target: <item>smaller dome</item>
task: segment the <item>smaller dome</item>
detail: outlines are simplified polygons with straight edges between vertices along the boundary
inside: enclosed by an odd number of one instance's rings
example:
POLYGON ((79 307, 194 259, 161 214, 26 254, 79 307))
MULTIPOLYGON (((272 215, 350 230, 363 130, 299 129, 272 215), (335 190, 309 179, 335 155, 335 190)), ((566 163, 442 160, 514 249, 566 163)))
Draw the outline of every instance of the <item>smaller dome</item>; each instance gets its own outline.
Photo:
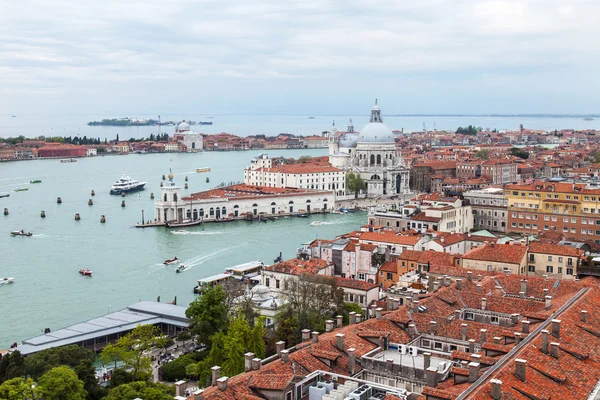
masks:
POLYGON ((182 122, 178 124, 177 129, 177 131, 181 132, 184 131, 188 131, 190 130, 190 126, 186 121, 182 121, 182 122))
POLYGON ((344 133, 340 138, 339 142, 339 146, 348 148, 349 147, 356 147, 357 144, 359 139, 359 135, 355 133, 344 133))

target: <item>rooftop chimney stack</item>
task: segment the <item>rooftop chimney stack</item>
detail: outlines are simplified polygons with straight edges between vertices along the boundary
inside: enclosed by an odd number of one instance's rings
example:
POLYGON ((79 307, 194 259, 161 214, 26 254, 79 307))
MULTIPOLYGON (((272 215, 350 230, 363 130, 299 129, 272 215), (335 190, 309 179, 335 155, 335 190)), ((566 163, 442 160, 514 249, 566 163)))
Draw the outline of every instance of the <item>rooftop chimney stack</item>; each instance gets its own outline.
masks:
POLYGON ((276 351, 278 356, 281 357, 281 351, 285 349, 285 341, 280 341, 276 342, 276 351))
POLYGON ((500 400, 502 396, 502 381, 501 381, 497 379, 492 379, 490 382, 492 386, 491 389, 491 396, 493 400, 500 400))
POLYGON ((344 351, 344 341, 345 335, 340 333, 341 334, 336 334, 336 346, 340 351, 344 351))
POLYGON ((226 391, 228 386, 228 377, 222 377, 218 379, 217 380, 217 385, 219 390, 222 391, 226 391))
POLYGON ((523 300, 526 298, 525 292, 521 291, 519 293, 519 297, 522 301, 523 300))
POLYGON ((382 308, 376 308, 375 311, 376 319, 380 320, 382 318, 382 314, 383 310, 382 308))
POLYGON ((501 297, 502 295, 502 287, 500 286, 496 286, 494 290, 494 296, 501 297))
POLYGON ((423 352, 424 362, 424 369, 426 370, 430 367, 431 363, 431 355, 433 355, 429 352, 425 352, 424 354, 423 352))
POLYGON ((522 359, 515 359, 515 377, 524 382, 526 382, 526 371, 527 361, 522 359))
POLYGON ((552 335, 557 338, 560 338, 560 330, 561 320, 555 319, 554 318, 551 322, 551 327, 552 335))
POLYGON ((356 312, 353 311, 349 313, 349 324, 351 325, 355 323, 355 318, 356 312))
POLYGON ((469 382, 475 382, 478 378, 480 367, 480 363, 476 362, 471 362, 468 364, 469 376, 469 382))
POLYGON ((333 320, 327 320, 326 323, 326 332, 331 332, 334 328, 334 324, 335 324, 333 320))
POLYGON ((427 386, 434 388, 436 388, 438 383, 438 376, 437 369, 433 367, 430 367, 426 369, 426 378, 427 386))
POLYGON ((587 323, 587 312, 586 310, 582 310, 581 313, 581 321, 585 323, 587 323))
POLYGON ((542 337, 542 342, 541 349, 540 349, 544 354, 548 354, 548 343, 549 331, 547 330, 543 330, 541 331, 542 337))
POLYGON ((244 354, 245 362, 245 368, 244 366, 245 372, 251 371, 252 369, 252 359, 254 358, 255 354, 251 352, 249 352, 244 354))
POLYGON ((302 332, 302 341, 304 342, 309 340, 311 336, 311 331, 308 329, 304 329, 300 332, 302 332))
POLYGON ((469 353, 471 354, 475 353, 475 341, 474 339, 470 339, 468 340, 469 344, 469 353))
POLYGON ((446 286, 446 287, 450 286, 451 281, 449 276, 445 275, 444 278, 444 286, 446 286))
POLYGON ((336 327, 339 328, 343 326, 343 316, 341 315, 337 315, 336 318, 336 327))
POLYGON ((522 334, 520 332, 516 332, 514 333, 515 335, 515 345, 518 345, 520 343, 522 334))
POLYGON ((530 321, 526 320, 522 320, 521 322, 522 328, 522 332, 525 333, 529 333, 530 331, 530 321))
POLYGON ((282 361, 284 362, 288 362, 289 356, 289 350, 284 349, 284 350, 281 351, 280 356, 282 361))
POLYGON ((462 279, 456 279, 456 289, 458 290, 462 290, 463 285, 462 284, 462 279))
POLYGON ((416 329, 415 325, 411 323, 411 324, 408 325, 408 332, 411 339, 415 337, 416 335, 416 329))
POLYGON ((387 310, 389 311, 393 309, 393 301, 389 295, 388 296, 386 300, 387 310))
POLYGON ((487 304, 487 300, 486 298, 482 298, 481 301, 481 308, 484 312, 486 309, 487 304))
POLYGON ((516 325, 518 322, 520 314, 516 313, 512 313, 514 314, 511 314, 511 324, 516 325))
POLYGON ((468 324, 463 323, 462 325, 461 323, 461 339, 464 341, 468 340, 467 339, 468 324))
POLYGON ((552 297, 550 296, 545 296, 545 308, 547 309, 551 308, 552 304, 552 297))
POLYGON ((261 359, 259 358, 253 358, 252 361, 252 370, 259 370, 261 367, 261 359))
POLYGON ((436 279, 436 281, 434 281, 433 286, 433 291, 436 292, 439 290, 439 283, 436 279))
POLYGON ((497 336, 495 337, 493 337, 493 343, 496 344, 501 344, 501 342, 502 338, 497 336))
POLYGON ((400 301, 398 299, 394 299, 392 303, 393 305, 393 309, 396 310, 398 309, 400 305, 400 301))
POLYGON ((473 273, 472 271, 468 271, 467 274, 467 280, 470 282, 474 281, 473 280, 473 273))
POLYGON ((535 305, 535 300, 534 296, 530 296, 529 299, 531 308, 532 307, 535 305))
POLYGON ((199 389, 195 391, 194 390, 193 396, 193 400, 204 400, 204 389, 199 389))
POLYGON ((314 331, 312 333, 312 343, 318 343, 319 333, 320 332, 314 331))
POLYGON ((479 274, 477 276, 477 281, 480 282, 482 281, 482 276, 483 275, 479 274))
POLYGON ((521 287, 520 291, 524 293, 525 295, 527 292, 527 281, 526 279, 522 279, 520 283, 521 283, 521 287))
POLYGON ((477 284, 476 286, 476 290, 478 294, 481 294, 482 292, 482 286, 481 284, 477 284))
POLYGON ((550 355, 554 358, 559 358, 559 343, 553 342, 551 342, 550 345, 550 355))
POLYGON ((357 351, 353 348, 349 348, 347 351, 348 355, 348 361, 349 371, 351 375, 355 373, 355 364, 356 356, 355 351, 357 351))
POLYGON ((213 386, 217 386, 217 381, 220 377, 220 366, 214 366, 212 367, 211 368, 211 375, 212 373, 211 381, 211 385, 213 386))
POLYGON ((487 329, 481 329, 480 332, 480 343, 482 344, 486 342, 486 335, 487 329))
POLYGON ((357 324, 361 322, 362 320, 362 314, 357 313, 356 315, 355 313, 355 324, 357 324))
POLYGON ((435 335, 436 334, 437 322, 435 321, 430 321, 430 333, 431 335, 435 335))

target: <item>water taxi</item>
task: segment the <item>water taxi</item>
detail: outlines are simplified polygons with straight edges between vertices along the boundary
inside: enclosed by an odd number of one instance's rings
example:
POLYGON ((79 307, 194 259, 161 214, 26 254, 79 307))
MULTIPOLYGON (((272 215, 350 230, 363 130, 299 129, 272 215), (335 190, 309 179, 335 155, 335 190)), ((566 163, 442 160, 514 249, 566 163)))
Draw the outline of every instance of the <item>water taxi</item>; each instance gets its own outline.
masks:
POLYGON ((92 271, 90 269, 86 268, 84 269, 80 269, 79 272, 81 275, 86 276, 92 276, 92 271))
POLYGON ((77 160, 75 159, 61 159, 60 162, 63 163, 70 163, 77 162, 77 160))
POLYGON ((163 263, 164 265, 168 265, 176 263, 180 262, 178 261, 180 260, 176 257, 173 257, 175 258, 165 260, 163 263))
POLYGON ((177 266, 176 273, 180 273, 186 270, 187 269, 189 268, 183 265, 180 265, 178 268, 177 266))
POLYGON ((14 283, 14 278, 10 277, 5 277, 7 278, 1 278, 0 281, 0 285, 11 284, 9 283, 14 283))
POLYGON ((23 230, 19 231, 12 231, 9 233, 13 236, 22 236, 31 237, 33 234, 30 232, 26 232, 23 230))
POLYGON ((4 194, 0 194, 0 198, 3 198, 8 197, 11 195, 7 193, 2 193, 4 194))
POLYGON ((211 170, 211 168, 205 167, 203 168, 198 168, 194 171, 198 173, 205 172, 210 172, 211 170))
POLYGON ((19 188, 15 189, 15 192, 27 191, 30 189, 28 188, 19 188))
POLYGON ((32 180, 31 179, 30 184, 35 184, 40 183, 43 181, 39 180, 32 180))

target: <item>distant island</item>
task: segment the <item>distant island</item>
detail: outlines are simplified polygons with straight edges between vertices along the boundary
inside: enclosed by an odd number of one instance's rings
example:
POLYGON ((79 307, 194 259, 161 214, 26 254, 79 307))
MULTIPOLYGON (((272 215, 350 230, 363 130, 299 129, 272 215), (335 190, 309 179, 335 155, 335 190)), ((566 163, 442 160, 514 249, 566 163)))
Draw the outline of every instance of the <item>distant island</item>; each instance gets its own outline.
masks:
MULTIPOLYGON (((159 125, 172 126, 179 124, 173 121, 160 121, 153 119, 142 119, 125 117, 125 118, 102 119, 101 121, 91 121, 86 124, 89 126, 114 126, 118 127, 139 126, 155 126, 159 125)), ((198 122, 194 121, 185 121, 190 125, 212 125, 214 122, 208 122, 202 121, 198 122)))

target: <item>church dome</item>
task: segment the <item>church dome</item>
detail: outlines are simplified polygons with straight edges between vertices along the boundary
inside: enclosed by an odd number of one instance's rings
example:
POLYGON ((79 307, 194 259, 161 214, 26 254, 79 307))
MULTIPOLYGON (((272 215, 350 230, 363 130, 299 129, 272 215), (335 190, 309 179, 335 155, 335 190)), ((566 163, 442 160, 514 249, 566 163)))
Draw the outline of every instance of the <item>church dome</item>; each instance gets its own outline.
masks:
POLYGON ((190 126, 186 121, 182 121, 182 122, 178 124, 177 129, 178 132, 187 131, 191 130, 190 129, 190 126))
POLYGON ((371 111, 370 121, 359 133, 358 142, 365 143, 392 143, 395 141, 393 132, 383 123, 381 116, 381 110, 376 101, 375 104, 371 111))
POLYGON ((359 139, 359 135, 355 133, 345 133, 340 137, 339 142, 339 146, 348 148, 352 147, 356 147, 357 143, 359 139))

